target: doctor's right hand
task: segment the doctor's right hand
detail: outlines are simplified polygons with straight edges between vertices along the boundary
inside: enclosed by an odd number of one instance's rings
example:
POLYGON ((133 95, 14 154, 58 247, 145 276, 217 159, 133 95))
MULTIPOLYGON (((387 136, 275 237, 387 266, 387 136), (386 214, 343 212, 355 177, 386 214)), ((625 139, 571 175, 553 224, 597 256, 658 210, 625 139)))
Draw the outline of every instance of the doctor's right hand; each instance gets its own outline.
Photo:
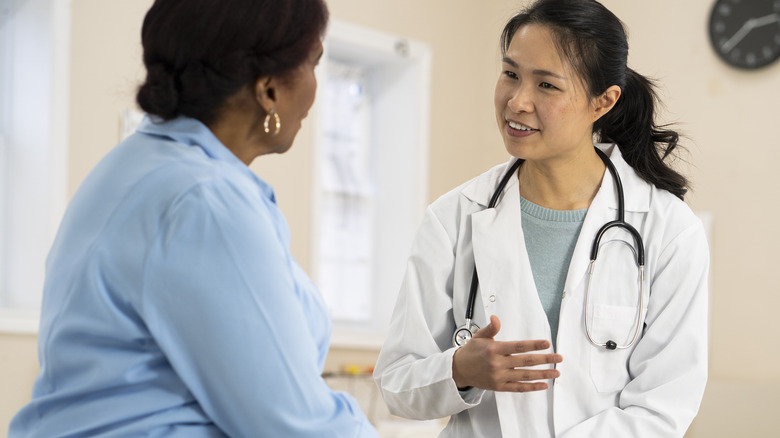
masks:
POLYGON ((558 354, 528 354, 530 352, 548 349, 551 343, 546 340, 516 341, 502 342, 493 339, 500 330, 500 321, 494 314, 490 319, 490 324, 480 329, 467 344, 456 351, 453 357, 453 378, 458 388, 475 387, 489 390, 511 392, 524 392, 544 390, 548 388, 548 384, 538 380, 547 380, 559 377, 560 371, 553 369, 528 369, 537 365, 558 363, 562 361, 562 356, 558 354))

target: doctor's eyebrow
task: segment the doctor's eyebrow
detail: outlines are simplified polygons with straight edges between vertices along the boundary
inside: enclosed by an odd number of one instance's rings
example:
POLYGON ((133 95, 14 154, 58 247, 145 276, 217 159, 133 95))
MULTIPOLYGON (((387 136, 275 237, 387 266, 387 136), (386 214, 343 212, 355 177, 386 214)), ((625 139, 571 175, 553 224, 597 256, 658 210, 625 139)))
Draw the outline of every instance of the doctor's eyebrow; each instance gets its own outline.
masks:
MULTIPOLYGON (((547 70, 541 69, 536 69, 532 71, 532 75, 539 76, 548 76, 563 80, 565 80, 565 77, 553 72, 547 70)), ((513 59, 506 57, 502 58, 503 63, 507 64, 514 68, 519 68, 519 66, 513 59)))

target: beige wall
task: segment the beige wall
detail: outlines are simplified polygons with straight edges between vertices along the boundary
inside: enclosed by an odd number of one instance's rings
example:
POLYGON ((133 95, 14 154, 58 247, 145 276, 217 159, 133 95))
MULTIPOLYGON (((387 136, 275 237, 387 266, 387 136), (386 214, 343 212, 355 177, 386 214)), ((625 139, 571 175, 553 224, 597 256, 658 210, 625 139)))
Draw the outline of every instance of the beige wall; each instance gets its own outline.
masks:
MULTIPOLYGON (((779 214, 776 190, 780 185, 776 164, 780 155, 780 138, 774 132, 780 120, 777 99, 780 94, 780 62, 758 73, 731 70, 715 58, 706 39, 706 22, 713 0, 659 0, 652 2, 629 0, 603 0, 630 27, 630 66, 659 80, 665 105, 664 120, 678 122, 689 151, 687 169, 695 188, 687 199, 695 210, 713 213, 711 316, 711 377, 703 408, 689 436, 760 436, 780 426, 777 416, 756 406, 775 406, 780 400, 780 344, 769 324, 780 304, 780 291, 772 279, 778 256, 771 249, 780 246, 772 221, 779 214)), ((497 39, 500 28, 518 2, 499 0, 477 2, 470 0, 330 0, 331 17, 428 42, 433 47, 433 67, 429 196, 430 200, 507 157, 495 128, 492 104, 492 90, 497 71, 497 39)), ((142 75, 138 38, 141 19, 151 0, 72 0, 73 32, 71 54, 69 191, 71 195, 87 172, 118 139, 120 110, 133 105, 132 92, 142 75)), ((284 156, 261 158, 253 167, 276 186, 279 202, 288 218, 293 233, 293 252, 306 268, 309 264, 310 196, 300 187, 310 187, 311 128, 306 123, 293 149, 284 156)), ((28 396, 36 363, 34 337, 0 335, 0 433, 11 414, 28 396)), ((376 352, 335 351, 327 361, 330 369, 348 362, 372 363, 376 352)))
POLYGON ((715 57, 706 38, 707 21, 713 1, 705 0, 643 2, 619 0, 605 0, 605 4, 626 22, 630 30, 630 65, 660 80, 667 108, 666 120, 678 122, 685 135, 691 165, 687 168, 695 186, 688 200, 694 210, 713 213, 711 312, 710 380, 700 415, 692 430, 696 437, 766 436, 777 432, 780 419, 762 406, 776 406, 780 400, 780 343, 770 323, 774 322, 780 301, 780 288, 772 278, 780 257, 771 250, 780 244, 780 238, 774 231, 774 219, 780 211, 777 192, 780 180, 775 164, 780 157, 780 138, 775 134, 780 118, 777 102, 780 95, 780 61, 762 71, 742 72, 727 67, 715 57))
POLYGON ((38 371, 36 339, 34 335, 12 335, 0 333, 0 437, 5 437, 10 419, 19 408, 30 399, 32 384, 38 371))

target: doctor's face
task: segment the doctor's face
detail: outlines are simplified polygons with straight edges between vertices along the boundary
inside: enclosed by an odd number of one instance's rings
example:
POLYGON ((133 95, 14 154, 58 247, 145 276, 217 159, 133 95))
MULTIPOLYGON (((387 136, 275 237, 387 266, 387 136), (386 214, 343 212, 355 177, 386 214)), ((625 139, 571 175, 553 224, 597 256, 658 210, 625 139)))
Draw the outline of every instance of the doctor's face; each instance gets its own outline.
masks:
POLYGON ((566 59, 560 54, 550 31, 542 25, 530 24, 517 30, 502 61, 502 70, 496 85, 494 100, 498 125, 508 152, 513 156, 532 161, 569 161, 575 159, 584 148, 592 149, 592 130, 595 119, 591 104, 582 82, 566 59))

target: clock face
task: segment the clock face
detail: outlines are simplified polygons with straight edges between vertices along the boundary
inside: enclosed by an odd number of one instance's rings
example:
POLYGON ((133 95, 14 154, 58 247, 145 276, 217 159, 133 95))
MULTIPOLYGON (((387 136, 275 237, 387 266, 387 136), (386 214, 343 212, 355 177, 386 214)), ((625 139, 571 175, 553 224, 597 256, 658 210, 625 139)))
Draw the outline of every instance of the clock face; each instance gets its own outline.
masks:
POLYGON ((715 51, 722 60, 735 67, 746 69, 755 69, 768 65, 780 57, 780 0, 717 0, 710 15, 709 30, 710 40, 715 51))

